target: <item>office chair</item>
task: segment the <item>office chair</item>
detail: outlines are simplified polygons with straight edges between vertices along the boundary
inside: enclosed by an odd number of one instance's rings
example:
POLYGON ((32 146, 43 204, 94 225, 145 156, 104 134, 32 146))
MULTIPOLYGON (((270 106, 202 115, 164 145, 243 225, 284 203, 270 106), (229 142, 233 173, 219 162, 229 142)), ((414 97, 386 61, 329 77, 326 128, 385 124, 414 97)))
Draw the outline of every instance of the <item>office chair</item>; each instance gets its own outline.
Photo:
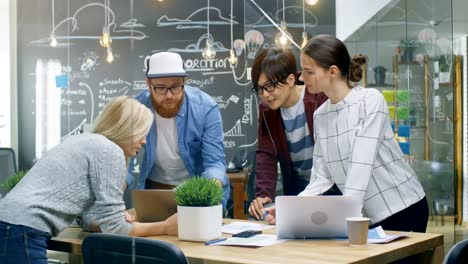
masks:
POLYGON ((459 242, 452 247, 446 256, 443 263, 447 264, 468 263, 468 239, 459 242))
MULTIPOLYGON (((0 182, 4 181, 7 178, 14 175, 17 171, 17 167, 16 162, 14 150, 10 148, 0 148, 0 182)), ((3 190, 0 186, 0 197, 5 195, 7 190, 3 190)))
POLYGON ((98 233, 93 233, 86 237, 82 244, 82 249, 83 259, 85 264, 98 264, 102 263, 119 264, 125 264, 129 263, 144 264, 148 263, 157 264, 161 264, 165 263, 169 264, 189 264, 183 252, 176 246, 168 242, 148 239, 137 237, 98 233))

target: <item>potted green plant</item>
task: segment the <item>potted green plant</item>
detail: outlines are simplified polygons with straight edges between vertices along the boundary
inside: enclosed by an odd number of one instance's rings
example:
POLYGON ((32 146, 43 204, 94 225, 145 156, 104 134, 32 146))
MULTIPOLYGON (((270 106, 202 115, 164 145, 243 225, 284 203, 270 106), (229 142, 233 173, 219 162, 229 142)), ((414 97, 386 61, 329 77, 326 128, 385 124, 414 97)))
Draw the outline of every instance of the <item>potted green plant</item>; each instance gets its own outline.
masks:
POLYGON ((414 50, 418 47, 418 43, 416 41, 412 40, 402 39, 404 40, 400 40, 401 61, 407 63, 413 61, 413 56, 414 50))
POLYGON ((439 67, 439 82, 442 83, 449 83, 451 78, 450 70, 449 58, 447 57, 451 55, 442 55, 435 59, 438 61, 439 67))
POLYGON ((372 70, 374 70, 374 74, 375 82, 377 86, 383 86, 385 83, 386 74, 387 70, 388 69, 383 66, 377 66, 372 70))
POLYGON ((212 180, 198 176, 194 176, 176 188, 174 196, 177 204, 178 220, 178 235, 180 239, 191 241, 199 241, 203 242, 222 237, 221 229, 222 225, 222 207, 221 203, 223 195, 222 188, 212 180))
POLYGON ((0 187, 6 192, 7 192, 11 191, 22 178, 26 175, 27 171, 26 171, 21 170, 17 172, 12 176, 8 177, 3 181, 0 183, 0 187))

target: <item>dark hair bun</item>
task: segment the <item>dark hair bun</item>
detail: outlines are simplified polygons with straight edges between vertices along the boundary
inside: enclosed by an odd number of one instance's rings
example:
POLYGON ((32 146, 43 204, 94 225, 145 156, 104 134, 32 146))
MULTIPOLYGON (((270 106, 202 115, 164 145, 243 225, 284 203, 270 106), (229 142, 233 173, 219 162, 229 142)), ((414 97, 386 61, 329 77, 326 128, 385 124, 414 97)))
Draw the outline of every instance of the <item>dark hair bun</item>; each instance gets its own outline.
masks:
POLYGON ((361 80, 362 78, 362 70, 363 72, 362 66, 366 64, 368 59, 367 60, 367 56, 360 54, 361 55, 354 56, 351 60, 349 78, 349 80, 353 82, 357 82, 361 80))

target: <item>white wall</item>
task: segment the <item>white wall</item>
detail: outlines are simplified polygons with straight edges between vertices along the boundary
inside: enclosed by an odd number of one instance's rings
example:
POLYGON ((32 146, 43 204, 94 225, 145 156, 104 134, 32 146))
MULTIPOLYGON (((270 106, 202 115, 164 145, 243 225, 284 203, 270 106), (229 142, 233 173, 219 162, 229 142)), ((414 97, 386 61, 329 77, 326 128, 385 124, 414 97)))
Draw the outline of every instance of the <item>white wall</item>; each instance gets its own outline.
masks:
MULTIPOLYGON (((10 41, 0 41, 0 61, 4 63, 1 63, 0 64, 0 147, 11 147, 11 125, 10 108, 11 104, 10 77, 10 63, 5 63, 10 61, 10 41)), ((0 32, 10 32, 10 1, 0 1, 0 32)), ((7 35, 7 40, 10 40, 9 35, 7 35)))
POLYGON ((384 7, 393 0, 371 0, 373 1, 365 0, 336 0, 336 35, 340 40, 344 41, 362 26, 378 12, 384 8, 384 7))

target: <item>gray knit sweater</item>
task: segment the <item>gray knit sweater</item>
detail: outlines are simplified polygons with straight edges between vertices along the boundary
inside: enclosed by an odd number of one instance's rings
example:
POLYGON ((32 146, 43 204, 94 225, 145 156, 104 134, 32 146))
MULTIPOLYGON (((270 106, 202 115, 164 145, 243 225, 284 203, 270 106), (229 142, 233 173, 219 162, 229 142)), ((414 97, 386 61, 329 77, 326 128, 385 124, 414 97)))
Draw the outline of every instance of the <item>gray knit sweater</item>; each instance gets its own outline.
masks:
POLYGON ((95 205, 96 221, 100 226, 103 232, 108 233, 129 234, 132 225, 125 221, 124 214, 125 205, 122 199, 123 194, 121 188, 125 179, 126 170, 123 150, 117 145, 102 135, 85 133, 85 134, 70 137, 61 144, 48 151, 31 169, 27 174, 7 196, 0 200, 0 221, 31 227, 48 232, 53 236, 57 235, 60 231, 69 226, 77 215, 95 205))

